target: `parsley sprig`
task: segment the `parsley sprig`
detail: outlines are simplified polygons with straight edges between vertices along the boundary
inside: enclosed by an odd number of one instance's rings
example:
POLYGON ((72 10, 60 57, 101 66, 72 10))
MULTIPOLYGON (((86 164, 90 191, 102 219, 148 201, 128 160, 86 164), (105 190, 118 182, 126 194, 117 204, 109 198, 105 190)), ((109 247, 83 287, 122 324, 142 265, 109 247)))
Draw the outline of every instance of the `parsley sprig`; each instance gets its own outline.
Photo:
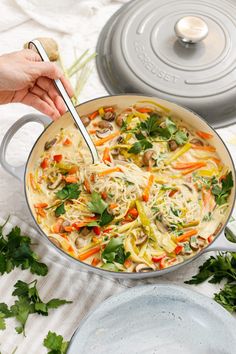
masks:
POLYGON ((106 261, 105 268, 103 265, 103 268, 109 269, 114 271, 118 271, 119 270, 114 268, 118 268, 114 265, 114 262, 122 264, 124 264, 125 260, 130 256, 130 252, 125 253, 123 242, 123 238, 121 237, 115 237, 117 238, 112 238, 106 246, 103 252, 102 253, 102 259, 106 261))
POLYGON ((226 203, 230 194, 233 184, 232 172, 231 171, 225 176, 226 177, 222 179, 221 186, 218 184, 214 184, 213 189, 212 187, 212 192, 215 197, 215 200, 218 205, 222 205, 226 203))
POLYGON ((214 299, 229 311, 236 311, 236 253, 222 253, 214 257, 213 255, 200 266, 198 274, 194 275, 190 280, 184 283, 191 284, 199 284, 207 280, 210 283, 219 283, 223 280, 226 280, 227 282, 224 286, 219 293, 214 294, 214 299))
POLYGON ((91 200, 88 204, 88 208, 94 213, 100 215, 100 220, 92 223, 88 224, 88 226, 94 226, 98 225, 100 226, 104 226, 110 223, 114 218, 114 216, 109 213, 108 210, 108 204, 104 201, 99 193, 95 192, 93 192, 91 196, 91 200))
POLYGON ((8 234, 4 236, 3 232, 4 225, 0 226, 0 274, 8 273, 12 271, 15 267, 19 267, 24 270, 25 269, 30 269, 31 273, 39 275, 44 276, 48 273, 48 268, 46 264, 39 262, 38 257, 31 248, 31 240, 27 235, 22 235, 21 230, 18 226, 14 227, 8 234))
POLYGON ((69 342, 65 341, 64 340, 62 336, 57 334, 54 332, 49 331, 43 342, 44 346, 49 350, 48 353, 49 354, 66 354, 69 342))
POLYGON ((64 204, 66 200, 77 199, 79 196, 81 192, 80 189, 80 185, 76 183, 71 183, 69 184, 68 184, 56 193, 56 197, 62 201, 57 207, 55 210, 55 213, 56 217, 61 216, 59 215, 65 214, 65 204, 64 204))
POLYGON ((153 144, 152 143, 152 139, 158 138, 164 140, 162 141, 167 141, 171 139, 174 139, 178 145, 182 145, 186 143, 188 139, 187 134, 183 131, 178 129, 175 123, 171 119, 167 117, 163 123, 160 118, 157 114, 152 114, 148 119, 142 122, 137 128, 135 132, 135 136, 138 141, 134 143, 128 151, 129 153, 138 154, 142 151, 147 149, 152 148, 153 144))
POLYGON ((14 304, 10 308, 4 303, 0 303, 0 329, 5 329, 5 319, 9 317, 15 317, 15 318, 19 324, 15 329, 18 334, 23 333, 25 336, 25 326, 27 321, 30 314, 36 313, 47 317, 50 309, 55 309, 65 304, 72 303, 69 301, 62 299, 53 298, 47 302, 43 302, 40 297, 37 287, 37 279, 29 283, 26 283, 20 280, 14 285, 15 290, 13 291, 12 295, 18 297, 14 304))

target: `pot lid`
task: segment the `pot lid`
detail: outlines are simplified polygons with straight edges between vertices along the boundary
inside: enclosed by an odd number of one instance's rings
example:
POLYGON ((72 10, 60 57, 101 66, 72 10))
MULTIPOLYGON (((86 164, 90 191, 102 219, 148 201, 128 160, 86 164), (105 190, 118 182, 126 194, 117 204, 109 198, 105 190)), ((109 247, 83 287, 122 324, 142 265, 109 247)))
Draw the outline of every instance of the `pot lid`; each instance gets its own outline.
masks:
POLYGON ((190 0, 134 0, 124 6, 110 18, 100 34, 97 46, 97 67, 100 78, 110 94, 129 93, 140 93, 155 96, 172 101, 185 106, 199 113, 215 127, 222 127, 236 122, 236 0, 190 0))

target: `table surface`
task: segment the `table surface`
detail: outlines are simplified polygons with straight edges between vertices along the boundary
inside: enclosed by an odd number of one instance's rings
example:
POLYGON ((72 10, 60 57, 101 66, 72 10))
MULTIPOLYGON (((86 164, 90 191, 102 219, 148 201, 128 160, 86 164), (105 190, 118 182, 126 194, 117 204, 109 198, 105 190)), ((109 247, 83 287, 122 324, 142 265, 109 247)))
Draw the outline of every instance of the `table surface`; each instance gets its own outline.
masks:
MULTIPOLYGON (((120 5, 111 3, 104 9, 100 9, 96 16, 97 21, 95 26, 91 26, 88 20, 87 25, 83 24, 83 29, 78 28, 78 32, 71 34, 60 33, 42 26, 33 20, 29 19, 20 25, 0 33, 0 54, 21 49, 23 44, 30 39, 37 37, 53 37, 59 43, 64 60, 67 64, 71 63, 75 47, 80 54, 87 49, 94 51, 99 32, 106 20, 120 5), (100 20, 102 12, 103 21, 100 20)), ((0 213, 15 215, 29 224, 33 225, 32 220, 26 205, 22 184, 7 173, 0 166, 0 213)), ((35 140, 41 131, 41 127, 35 122, 24 127, 16 134, 9 147, 7 155, 10 163, 15 165, 19 165, 24 163, 35 140)), ((24 106, 20 104, 12 104, 0 106, 0 141, 9 127, 19 118, 24 115, 36 111, 30 107, 24 106)), ((100 82, 94 65, 93 71, 80 97, 80 102, 97 97, 107 95, 106 91, 100 82)), ((207 256, 202 256, 201 258, 188 265, 188 269, 175 272, 161 279, 166 280, 182 285, 185 278, 185 273, 189 275, 195 273, 199 264, 201 264, 207 256)), ((230 127, 217 130, 227 145, 235 161, 236 159, 236 125, 230 127)), ((219 289, 219 287, 206 283, 196 286, 197 291, 210 296, 219 289)))

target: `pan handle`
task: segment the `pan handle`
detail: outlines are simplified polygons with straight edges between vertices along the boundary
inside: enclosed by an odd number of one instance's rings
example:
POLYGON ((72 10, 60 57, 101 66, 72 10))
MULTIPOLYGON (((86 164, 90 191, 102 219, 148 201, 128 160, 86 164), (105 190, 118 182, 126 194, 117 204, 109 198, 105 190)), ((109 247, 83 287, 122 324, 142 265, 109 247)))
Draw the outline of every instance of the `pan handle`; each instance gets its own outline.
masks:
POLYGON ((215 251, 221 251, 236 252, 236 222, 232 222, 227 225, 225 229, 216 239, 216 240, 205 249, 203 250, 204 252, 215 251), (226 231, 229 235, 230 234, 232 240, 235 240, 233 241, 229 241, 226 237, 225 235, 226 231))
POLYGON ((13 166, 8 163, 6 158, 6 154, 8 146, 11 140, 16 133, 21 127, 30 122, 36 122, 44 126, 45 129, 50 123, 51 121, 52 120, 48 117, 43 115, 37 114, 28 114, 22 117, 13 124, 5 134, 0 146, 0 163, 5 170, 10 174, 18 179, 18 180, 23 181, 24 177, 25 168, 25 164, 18 166, 13 166))

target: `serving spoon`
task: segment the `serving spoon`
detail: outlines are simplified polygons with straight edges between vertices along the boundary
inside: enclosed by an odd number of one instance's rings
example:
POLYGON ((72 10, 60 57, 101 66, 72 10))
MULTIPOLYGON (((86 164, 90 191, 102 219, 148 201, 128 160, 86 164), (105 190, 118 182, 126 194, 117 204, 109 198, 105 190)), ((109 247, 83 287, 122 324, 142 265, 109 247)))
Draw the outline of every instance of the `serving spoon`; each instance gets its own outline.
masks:
MULTIPOLYGON (((93 164, 99 161, 99 158, 97 150, 94 144, 83 123, 82 123, 81 119, 72 102, 63 84, 60 79, 55 79, 57 80, 53 80, 53 81, 55 85, 70 113, 76 125, 79 129, 81 134, 87 145, 91 154, 93 164)), ((28 47, 31 50, 33 45, 43 61, 47 62, 51 62, 44 48, 40 42, 39 40, 33 40, 29 42, 28 47)))

